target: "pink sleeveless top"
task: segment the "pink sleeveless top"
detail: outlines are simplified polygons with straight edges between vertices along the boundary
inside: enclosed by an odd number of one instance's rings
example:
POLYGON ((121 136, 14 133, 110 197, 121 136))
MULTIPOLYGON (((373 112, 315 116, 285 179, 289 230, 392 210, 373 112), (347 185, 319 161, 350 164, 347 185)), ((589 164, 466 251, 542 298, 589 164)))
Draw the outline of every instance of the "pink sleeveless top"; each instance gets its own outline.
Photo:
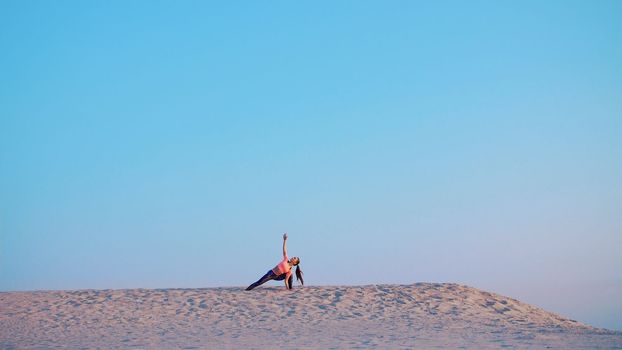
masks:
POLYGON ((278 264, 274 267, 272 271, 277 275, 281 275, 285 273, 286 275, 286 279, 288 279, 291 275, 291 267, 288 262, 288 260, 289 260, 287 256, 284 256, 283 260, 278 264))

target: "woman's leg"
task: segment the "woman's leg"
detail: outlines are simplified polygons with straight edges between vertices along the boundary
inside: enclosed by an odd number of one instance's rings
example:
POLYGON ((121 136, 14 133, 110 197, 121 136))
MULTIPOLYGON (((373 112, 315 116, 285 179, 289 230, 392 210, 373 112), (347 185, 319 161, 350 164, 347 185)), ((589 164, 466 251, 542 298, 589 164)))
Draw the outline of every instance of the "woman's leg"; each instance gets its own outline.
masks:
MULTIPOLYGON (((286 276, 286 274, 282 274, 272 278, 275 280, 285 280, 286 276)), ((288 279, 289 289, 292 289, 293 287, 293 273, 288 279)))
POLYGON ((262 284, 266 283, 266 282, 275 278, 276 277, 277 277, 272 270, 269 270, 266 274, 257 281, 246 288, 247 291, 251 290, 262 284))

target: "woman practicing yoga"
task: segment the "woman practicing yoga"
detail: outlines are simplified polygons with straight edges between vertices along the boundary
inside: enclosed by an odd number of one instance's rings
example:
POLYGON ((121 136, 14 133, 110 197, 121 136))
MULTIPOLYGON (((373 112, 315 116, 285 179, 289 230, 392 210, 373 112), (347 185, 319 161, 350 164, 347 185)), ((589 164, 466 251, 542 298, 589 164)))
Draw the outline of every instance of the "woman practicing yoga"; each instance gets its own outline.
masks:
POLYGON ((283 260, 277 265, 257 281, 246 288, 247 291, 251 290, 260 285, 261 285, 270 280, 284 280, 287 289, 293 289, 293 277, 291 271, 292 267, 296 265, 296 277, 302 285, 304 285, 303 274, 299 266, 300 260, 298 257, 293 257, 288 259, 286 247, 287 233, 283 233, 283 260))

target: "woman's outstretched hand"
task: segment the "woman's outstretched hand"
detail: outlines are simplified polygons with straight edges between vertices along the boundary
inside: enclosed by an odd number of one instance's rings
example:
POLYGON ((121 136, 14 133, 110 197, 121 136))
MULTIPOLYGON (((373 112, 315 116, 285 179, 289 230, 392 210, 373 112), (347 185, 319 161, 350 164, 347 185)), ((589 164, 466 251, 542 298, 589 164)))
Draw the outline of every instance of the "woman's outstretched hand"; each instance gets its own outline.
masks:
POLYGON ((288 236, 286 232, 283 234, 283 240, 287 240, 288 236))

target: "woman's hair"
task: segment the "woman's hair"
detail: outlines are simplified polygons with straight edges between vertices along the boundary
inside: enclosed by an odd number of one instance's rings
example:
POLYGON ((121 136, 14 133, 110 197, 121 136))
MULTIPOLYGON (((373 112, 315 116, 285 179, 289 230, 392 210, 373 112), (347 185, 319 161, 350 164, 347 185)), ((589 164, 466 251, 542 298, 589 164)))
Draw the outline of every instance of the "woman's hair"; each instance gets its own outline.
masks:
POLYGON ((304 285, 303 274, 302 270, 301 270, 299 265, 300 263, 300 259, 299 262, 296 266, 296 270, 295 272, 297 280, 298 282, 299 280, 301 284, 304 285))

